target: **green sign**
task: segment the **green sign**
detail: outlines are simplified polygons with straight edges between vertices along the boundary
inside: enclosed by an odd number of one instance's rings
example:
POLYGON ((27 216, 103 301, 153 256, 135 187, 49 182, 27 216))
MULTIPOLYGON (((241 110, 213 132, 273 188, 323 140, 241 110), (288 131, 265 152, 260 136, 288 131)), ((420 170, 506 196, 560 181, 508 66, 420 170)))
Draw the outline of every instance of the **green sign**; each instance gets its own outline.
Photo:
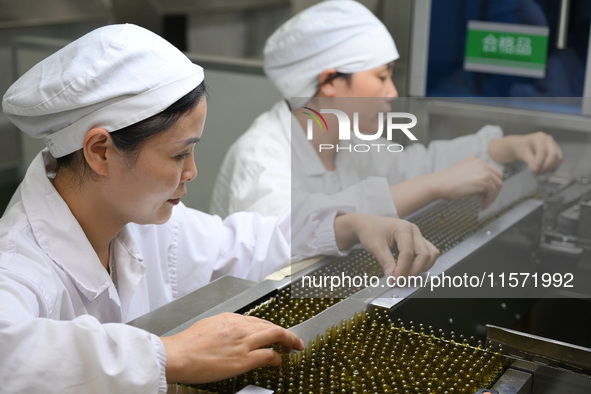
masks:
POLYGON ((549 27, 486 22, 476 21, 469 21, 468 26, 464 70, 540 78, 545 77, 549 27))

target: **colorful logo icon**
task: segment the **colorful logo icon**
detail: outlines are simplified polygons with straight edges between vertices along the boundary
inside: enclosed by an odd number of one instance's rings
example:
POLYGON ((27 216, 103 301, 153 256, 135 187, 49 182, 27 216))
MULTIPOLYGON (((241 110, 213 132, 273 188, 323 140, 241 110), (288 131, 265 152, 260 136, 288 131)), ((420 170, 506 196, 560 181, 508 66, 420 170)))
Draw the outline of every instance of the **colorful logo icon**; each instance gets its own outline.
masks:
POLYGON ((311 108, 307 107, 303 107, 303 108, 308 110, 314 113, 315 114, 313 114, 306 112, 302 112, 305 114, 313 118, 317 123, 320 127, 322 131, 324 128, 321 123, 320 120, 321 119, 328 132, 328 127, 326 122, 323 116, 317 111, 311 108))

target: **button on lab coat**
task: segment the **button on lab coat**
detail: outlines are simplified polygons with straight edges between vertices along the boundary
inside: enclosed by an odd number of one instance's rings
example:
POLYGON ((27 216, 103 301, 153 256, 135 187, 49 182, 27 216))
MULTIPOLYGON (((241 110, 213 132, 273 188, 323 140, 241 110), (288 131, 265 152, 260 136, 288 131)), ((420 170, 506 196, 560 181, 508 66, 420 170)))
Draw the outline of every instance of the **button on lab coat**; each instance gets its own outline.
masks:
POLYGON ((180 205, 174 207, 171 219, 163 225, 126 225, 113 241, 111 263, 116 273, 117 288, 99 260, 75 218, 48 178, 46 167, 55 160, 43 152, 36 157, 0 222, 0 392, 117 393, 150 393, 166 390, 164 347, 159 338, 143 330, 122 324, 182 296, 223 275, 232 275, 257 281, 285 265, 291 254, 306 253, 338 253, 334 239, 333 221, 335 213, 326 208, 309 222, 301 218, 293 221, 300 229, 294 238, 294 253, 290 250, 291 227, 289 210, 279 218, 243 213, 223 220, 180 205))
MULTIPOLYGON (((442 170, 470 156, 478 157, 493 164, 488 154, 488 146, 491 140, 503 137, 501 127, 488 125, 472 135, 467 135, 450 140, 434 141, 427 146, 417 143, 405 147, 403 152, 392 153, 383 148, 376 154, 343 150, 336 153, 335 171, 327 171, 300 125, 291 114, 286 102, 282 99, 269 111, 259 116, 247 131, 229 149, 219 173, 213 193, 210 211, 223 217, 238 211, 250 211, 265 214, 278 214, 293 201, 307 194, 323 194, 331 197, 335 204, 345 204, 354 206, 358 212, 386 216, 397 216, 389 186, 425 174, 442 170)), ((369 144, 353 136, 350 144, 369 144)), ((340 141, 339 146, 346 147, 345 141, 340 141)))

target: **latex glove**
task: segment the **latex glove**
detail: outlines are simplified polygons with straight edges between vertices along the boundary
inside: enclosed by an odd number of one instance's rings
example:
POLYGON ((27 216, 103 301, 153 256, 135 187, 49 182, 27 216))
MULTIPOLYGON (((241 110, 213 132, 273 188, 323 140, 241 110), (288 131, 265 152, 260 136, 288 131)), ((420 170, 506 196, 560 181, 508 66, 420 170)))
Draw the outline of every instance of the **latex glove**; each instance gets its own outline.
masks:
POLYGON ((431 268, 439 254, 437 248, 422 236, 420 230, 416 225, 405 220, 371 215, 355 214, 339 215, 335 220, 335 235, 339 249, 347 249, 355 244, 359 243, 370 253, 374 255, 384 270, 385 275, 401 276, 418 274, 431 268), (398 249, 398 261, 394 258, 392 252, 394 248, 398 249))
POLYGON ((481 209, 488 207, 496 197, 502 185, 503 179, 503 173, 497 168, 478 158, 470 157, 444 170, 433 174, 433 179, 436 184, 439 191, 438 196, 449 200, 456 200, 473 195, 480 195, 483 197, 481 205, 481 209))
POLYGON ((540 131, 539 132, 523 135, 512 135, 506 136, 500 139, 491 141, 489 148, 489 153, 492 159, 499 163, 504 164, 519 160, 525 163, 535 173, 539 175, 555 169, 562 162, 563 156, 561 149, 552 136, 540 131))
POLYGON ((230 313, 223 313, 197 322, 189 328, 175 335, 161 338, 165 348, 167 360, 166 369, 166 374, 168 382, 197 384, 218 381, 248 372, 253 369, 264 366, 279 366, 282 360, 280 354, 268 347, 275 343, 279 343, 286 352, 292 349, 303 350, 304 344, 296 334, 262 319, 230 313))

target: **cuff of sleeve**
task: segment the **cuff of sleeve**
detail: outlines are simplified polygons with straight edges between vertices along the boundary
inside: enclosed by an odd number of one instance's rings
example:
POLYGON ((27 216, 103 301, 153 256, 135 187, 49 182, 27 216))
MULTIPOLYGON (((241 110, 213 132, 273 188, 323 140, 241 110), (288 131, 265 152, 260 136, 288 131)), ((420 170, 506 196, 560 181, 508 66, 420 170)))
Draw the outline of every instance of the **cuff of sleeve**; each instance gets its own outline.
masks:
POLYGON ((493 140, 502 138, 504 134, 502 128, 498 126, 494 125, 486 125, 479 130, 477 134, 478 134, 480 142, 480 149, 482 153, 481 158, 488 163, 495 165, 502 169, 503 167, 502 165, 494 161, 490 156, 488 150, 491 141, 493 140))
POLYGON ((157 359, 160 366, 160 376, 159 387, 158 393, 167 393, 168 389, 167 390, 166 367, 166 354, 164 346, 160 338, 155 335, 151 335, 151 341, 155 350, 157 359))
POLYGON ((296 204, 292 204, 291 225, 291 249, 292 261, 298 261, 304 258, 321 255, 340 255, 336 242, 334 228, 334 220, 337 214, 343 213, 346 214, 358 211, 354 205, 335 203, 334 199, 326 195, 316 194, 312 194, 299 199, 296 204))
POLYGON ((398 218, 397 208, 394 203, 390 189, 390 186, 387 179, 382 177, 371 177, 367 179, 370 183, 367 189, 373 191, 369 203, 370 207, 367 212, 359 212, 380 216, 398 218))
POLYGON ((317 234, 319 241, 319 249, 322 254, 340 256, 346 256, 353 248, 342 251, 339 249, 336 243, 336 237, 334 229, 334 222, 337 214, 345 214, 354 213, 355 209, 348 209, 344 207, 337 212, 333 212, 322 219, 317 228, 317 234))

